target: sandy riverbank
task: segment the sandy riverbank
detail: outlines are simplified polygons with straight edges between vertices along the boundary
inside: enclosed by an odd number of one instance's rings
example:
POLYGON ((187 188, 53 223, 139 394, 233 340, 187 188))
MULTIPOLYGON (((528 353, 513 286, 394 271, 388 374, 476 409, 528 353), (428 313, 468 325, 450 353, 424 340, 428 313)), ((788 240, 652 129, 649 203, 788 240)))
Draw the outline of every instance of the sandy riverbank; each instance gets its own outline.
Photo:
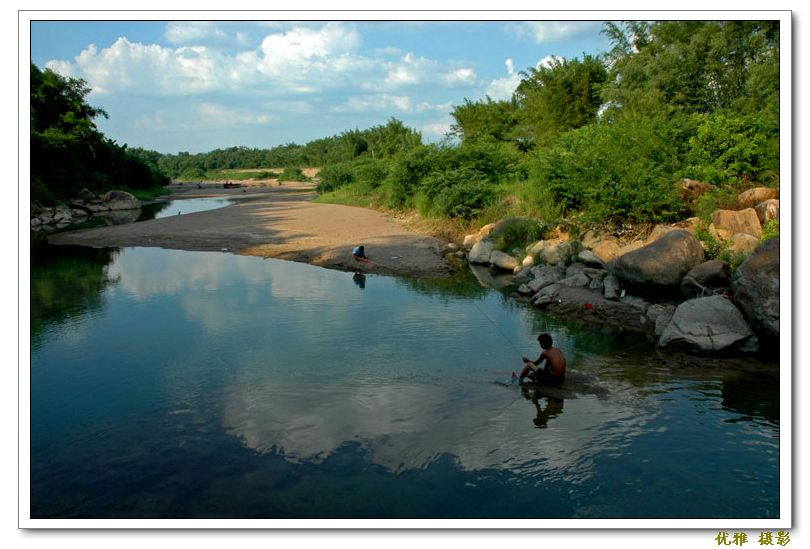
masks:
POLYGON ((374 210, 331 204, 313 204, 314 185, 287 183, 280 187, 246 186, 229 190, 209 184, 199 188, 194 185, 174 186, 170 199, 197 198, 211 196, 259 195, 220 209, 129 224, 60 233, 49 238, 51 244, 70 244, 97 247, 134 247, 141 246, 200 251, 218 251, 303 262, 334 269, 380 274, 419 277, 443 277, 452 271, 440 252, 444 243, 434 238, 410 232, 396 219, 374 210), (358 264, 352 259, 351 249, 358 244, 364 244, 373 264, 358 264))

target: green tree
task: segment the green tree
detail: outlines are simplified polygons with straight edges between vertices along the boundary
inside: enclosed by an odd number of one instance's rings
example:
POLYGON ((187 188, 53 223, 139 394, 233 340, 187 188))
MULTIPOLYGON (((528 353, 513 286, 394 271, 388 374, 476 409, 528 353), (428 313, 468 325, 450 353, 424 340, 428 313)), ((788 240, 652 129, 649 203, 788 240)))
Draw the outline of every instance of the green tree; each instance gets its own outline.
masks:
POLYGON ((480 142, 506 142, 515 140, 514 129, 518 121, 518 111, 515 100, 503 101, 493 101, 488 95, 485 100, 471 101, 466 98, 463 105, 455 106, 451 114, 456 122, 451 127, 452 133, 460 139, 463 145, 480 142))
POLYGON ((578 128, 595 121, 601 104, 600 91, 607 78, 607 71, 601 60, 593 56, 583 54, 583 59, 568 60, 556 58, 549 65, 530 69, 521 73, 523 78, 515 93, 515 99, 519 107, 519 126, 518 134, 525 140, 537 146, 547 146, 553 144, 560 134, 568 130, 578 128))

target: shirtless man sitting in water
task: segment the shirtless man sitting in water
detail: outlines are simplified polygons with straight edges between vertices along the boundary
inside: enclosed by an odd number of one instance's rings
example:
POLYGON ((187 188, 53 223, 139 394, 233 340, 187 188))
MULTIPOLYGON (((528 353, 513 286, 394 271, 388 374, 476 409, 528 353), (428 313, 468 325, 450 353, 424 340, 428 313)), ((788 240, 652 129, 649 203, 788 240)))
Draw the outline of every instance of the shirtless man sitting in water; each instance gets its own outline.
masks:
MULTIPOLYGON (((525 364, 520 374, 519 379, 520 384, 527 377, 536 384, 547 385, 560 385, 565 381, 566 360, 561 350, 552 346, 552 337, 548 334, 544 333, 539 335, 537 339, 543 351, 536 361, 532 361, 526 357, 521 358, 525 364), (541 370, 539 367, 544 360, 546 363, 545 368, 541 370)), ((513 378, 517 376, 513 372, 513 378)))

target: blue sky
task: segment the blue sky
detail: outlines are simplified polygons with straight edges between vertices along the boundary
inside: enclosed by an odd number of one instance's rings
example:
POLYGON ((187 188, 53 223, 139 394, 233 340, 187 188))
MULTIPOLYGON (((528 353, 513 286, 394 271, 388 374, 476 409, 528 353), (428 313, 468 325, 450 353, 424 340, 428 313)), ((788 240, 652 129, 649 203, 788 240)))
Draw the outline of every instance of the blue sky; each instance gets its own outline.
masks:
POLYGON ((598 54, 609 48, 598 21, 451 21, 417 22, 369 21, 31 21, 31 60, 41 68, 48 67, 64 75, 85 79, 93 90, 87 101, 108 111, 109 119, 98 119, 100 130, 117 142, 167 153, 202 152, 236 145, 265 148, 291 142, 302 143, 356 128, 363 129, 396 118, 421 132, 426 141, 438 141, 449 128, 453 106, 488 95, 494 99, 508 98, 519 81, 519 72, 547 61, 552 56, 581 57, 583 53, 598 54))

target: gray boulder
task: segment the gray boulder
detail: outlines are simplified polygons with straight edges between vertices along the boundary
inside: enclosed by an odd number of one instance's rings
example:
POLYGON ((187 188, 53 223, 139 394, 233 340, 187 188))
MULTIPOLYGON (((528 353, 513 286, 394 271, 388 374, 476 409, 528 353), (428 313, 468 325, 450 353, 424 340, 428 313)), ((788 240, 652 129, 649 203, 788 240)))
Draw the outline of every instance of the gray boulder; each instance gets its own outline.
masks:
POLYGON ((689 299, 711 295, 720 289, 728 288, 730 285, 730 268, 727 262, 719 260, 711 260, 700 264, 691 269, 682 280, 681 285, 681 296, 685 299, 689 299))
POLYGON ((659 345, 663 348, 679 348, 694 352, 706 354, 722 354, 739 350, 750 345, 755 336, 742 314, 729 299, 722 296, 712 296, 692 299, 681 303, 677 308, 671 320, 659 339, 659 345))
POLYGON ((139 209, 141 206, 140 201, 131 194, 127 192, 118 190, 113 190, 99 196, 99 198, 103 207, 108 210, 130 210, 139 209))
POLYGON ((468 255, 468 260, 470 263, 483 264, 490 264, 491 255, 494 249, 494 245, 492 241, 488 239, 482 239, 474 244, 468 255))
POLYGON ((584 272, 580 271, 559 281, 559 284, 566 286, 573 287, 586 287, 590 285, 591 280, 584 272))
POLYGON ((775 338, 779 338, 779 292, 780 288, 779 273, 779 237, 768 240, 759 246, 738 268, 732 283, 734 301, 740 308, 753 327, 762 335, 775 338))
POLYGON ((675 305, 654 304, 649 307, 646 312, 647 317, 654 325, 655 336, 659 338, 669 324, 674 314, 676 309, 675 305))
POLYGON ((609 300, 615 300, 619 299, 621 290, 619 281, 617 277, 613 275, 606 275, 603 280, 604 293, 604 297, 609 300))
POLYGON ((759 204, 754 208, 763 227, 768 221, 775 219, 779 219, 779 199, 769 199, 759 204))
POLYGON ((680 229, 669 232, 651 244, 621 256, 614 266, 613 273, 625 282, 645 293, 670 292, 679 288, 682 278, 695 266, 704 261, 704 251, 698 240, 690 232, 680 229))
POLYGON ((557 294, 561 286, 558 284, 552 284, 543 288, 538 292, 537 292, 531 302, 536 306, 543 306, 558 300, 557 294))
POLYGON ((532 291, 534 293, 565 278, 564 273, 559 269, 549 266, 535 268, 531 269, 534 274, 534 279, 527 284, 532 291))
POLYGON ((589 266, 604 267, 604 261, 597 256, 593 251, 589 250, 582 250, 578 255, 578 259, 586 265, 589 266))

